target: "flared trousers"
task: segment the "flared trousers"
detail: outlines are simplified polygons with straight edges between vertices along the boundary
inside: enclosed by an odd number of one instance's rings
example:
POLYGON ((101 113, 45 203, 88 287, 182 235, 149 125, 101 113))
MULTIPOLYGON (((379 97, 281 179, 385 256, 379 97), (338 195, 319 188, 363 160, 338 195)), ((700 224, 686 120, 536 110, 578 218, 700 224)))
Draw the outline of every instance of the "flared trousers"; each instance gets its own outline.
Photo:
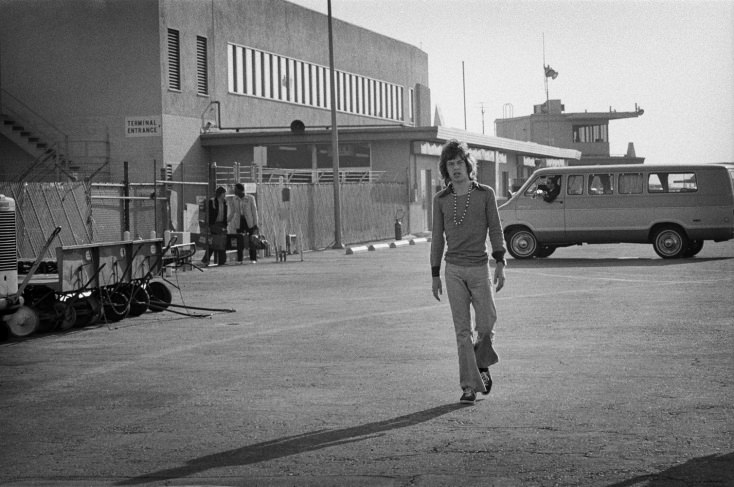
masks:
POLYGON ((486 392, 478 368, 486 368, 498 362, 499 358, 493 347, 494 329, 497 316, 488 264, 476 266, 462 266, 446 263, 444 277, 455 330, 459 362, 459 376, 461 389, 469 387, 478 392, 486 392), (474 320, 470 313, 474 309, 474 320))

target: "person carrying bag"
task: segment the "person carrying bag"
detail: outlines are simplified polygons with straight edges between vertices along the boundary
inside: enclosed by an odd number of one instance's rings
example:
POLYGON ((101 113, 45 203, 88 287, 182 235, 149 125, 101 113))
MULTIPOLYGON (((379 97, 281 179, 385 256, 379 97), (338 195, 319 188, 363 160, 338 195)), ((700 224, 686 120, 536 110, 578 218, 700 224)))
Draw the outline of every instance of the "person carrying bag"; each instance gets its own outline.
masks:
POLYGON ((252 264, 257 263, 257 254, 258 246, 252 244, 254 240, 259 240, 258 215, 256 203, 254 196, 246 193, 243 183, 237 183, 235 186, 235 194, 229 227, 231 233, 235 233, 243 236, 237 240, 237 260, 240 265, 243 260, 244 246, 248 247, 249 251, 249 257, 252 264))

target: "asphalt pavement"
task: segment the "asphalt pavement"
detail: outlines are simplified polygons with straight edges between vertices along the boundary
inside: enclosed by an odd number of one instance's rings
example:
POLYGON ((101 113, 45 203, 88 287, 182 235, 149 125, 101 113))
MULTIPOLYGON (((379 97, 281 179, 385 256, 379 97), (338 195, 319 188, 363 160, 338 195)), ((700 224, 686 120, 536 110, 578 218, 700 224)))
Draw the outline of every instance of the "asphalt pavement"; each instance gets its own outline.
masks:
POLYGON ((169 278, 173 310, 60 333, 47 333, 0 343, 0 485, 7 486, 599 486, 734 486, 734 242, 708 243, 694 259, 662 260, 649 245, 601 245, 560 249, 546 260, 509 261, 506 286, 497 296, 496 346, 501 362, 491 369, 495 386, 473 406, 460 406, 456 350, 447 297, 438 302, 431 294, 428 242, 347 254, 344 249, 292 255, 283 263, 270 256, 255 264, 221 266, 175 273, 169 278))

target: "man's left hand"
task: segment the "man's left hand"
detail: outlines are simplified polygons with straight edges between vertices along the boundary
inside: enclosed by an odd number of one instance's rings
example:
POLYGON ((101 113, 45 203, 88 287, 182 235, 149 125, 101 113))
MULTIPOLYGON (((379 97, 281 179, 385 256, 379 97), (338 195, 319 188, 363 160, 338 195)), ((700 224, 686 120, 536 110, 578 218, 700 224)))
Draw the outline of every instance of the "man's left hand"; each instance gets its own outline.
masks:
POLYGON ((497 263, 495 268, 494 277, 494 283, 496 287, 496 292, 498 292, 504 287, 505 281, 505 275, 504 270, 506 265, 502 263, 497 263))

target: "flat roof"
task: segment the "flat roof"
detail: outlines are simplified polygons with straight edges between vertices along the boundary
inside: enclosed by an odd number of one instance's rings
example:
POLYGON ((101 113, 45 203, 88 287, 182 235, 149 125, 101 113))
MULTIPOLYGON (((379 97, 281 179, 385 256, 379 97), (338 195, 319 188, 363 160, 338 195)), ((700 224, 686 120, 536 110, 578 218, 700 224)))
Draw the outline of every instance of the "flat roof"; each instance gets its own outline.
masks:
POLYGON ((634 164, 594 165, 562 166, 564 167, 549 167, 538 169, 538 172, 555 172, 594 171, 599 172, 608 171, 628 171, 641 170, 652 171, 690 170, 706 168, 720 167, 728 169, 734 168, 734 164, 726 163, 703 163, 699 164, 634 164))
POLYGON ((605 121, 618 119, 635 118, 641 116, 644 112, 642 109, 637 111, 617 112, 616 111, 604 112, 580 112, 564 113, 566 112, 546 114, 548 113, 537 113, 516 117, 512 117, 495 119, 495 123, 501 123, 533 119, 544 119, 549 116, 555 119, 562 119, 572 121, 605 121))
MULTIPOLYGON (((463 130, 439 126, 415 127, 396 125, 372 125, 338 127, 339 143, 348 143, 402 140, 408 142, 418 141, 443 143, 452 139, 463 140, 471 147, 519 153, 529 156, 579 160, 582 152, 575 150, 543 145, 536 143, 474 133, 463 130)), ((332 132, 329 127, 320 127, 308 128, 301 133, 294 132, 289 129, 248 128, 204 133, 200 136, 201 146, 206 147, 233 145, 271 145, 294 144, 331 144, 332 132)))

